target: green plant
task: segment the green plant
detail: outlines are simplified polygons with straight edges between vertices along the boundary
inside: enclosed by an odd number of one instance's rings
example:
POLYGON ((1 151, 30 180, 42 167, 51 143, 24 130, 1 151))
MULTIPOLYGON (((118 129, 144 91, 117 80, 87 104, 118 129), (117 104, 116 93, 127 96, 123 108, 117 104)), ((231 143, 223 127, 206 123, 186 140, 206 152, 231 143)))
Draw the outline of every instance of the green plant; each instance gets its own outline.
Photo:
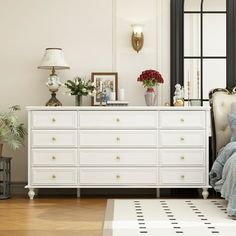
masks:
POLYGON ((10 107, 10 111, 6 112, 0 112, 0 143, 5 143, 9 145, 13 150, 17 149, 23 146, 24 138, 27 132, 22 123, 20 123, 15 113, 15 112, 20 110, 20 108, 17 104, 16 106, 10 107))
POLYGON ((65 82, 65 86, 70 90, 67 93, 71 95, 85 96, 89 95, 91 96, 93 95, 95 91, 95 87, 91 80, 85 81, 86 80, 79 78, 81 77, 76 77, 74 81, 70 80, 67 80, 66 84, 65 82))

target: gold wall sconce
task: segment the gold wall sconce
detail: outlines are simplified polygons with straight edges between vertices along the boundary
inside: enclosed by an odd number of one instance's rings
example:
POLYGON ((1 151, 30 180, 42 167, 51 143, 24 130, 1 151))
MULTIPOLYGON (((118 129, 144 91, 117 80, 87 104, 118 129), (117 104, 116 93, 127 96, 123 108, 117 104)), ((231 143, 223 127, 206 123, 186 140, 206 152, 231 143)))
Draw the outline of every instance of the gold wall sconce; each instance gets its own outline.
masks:
POLYGON ((132 25, 131 25, 133 30, 132 35, 132 40, 131 38, 132 44, 132 46, 134 50, 138 53, 143 47, 144 43, 143 26, 144 25, 138 24, 134 24, 132 25))

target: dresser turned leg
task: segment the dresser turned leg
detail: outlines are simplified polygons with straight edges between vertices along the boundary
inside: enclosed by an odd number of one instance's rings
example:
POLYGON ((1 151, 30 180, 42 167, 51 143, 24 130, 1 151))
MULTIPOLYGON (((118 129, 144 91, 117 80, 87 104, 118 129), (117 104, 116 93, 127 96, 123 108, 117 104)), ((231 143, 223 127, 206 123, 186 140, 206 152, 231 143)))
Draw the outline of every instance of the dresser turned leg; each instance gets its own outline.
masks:
POLYGON ((156 189, 156 198, 160 198, 160 189, 156 189))
POLYGON ((207 199, 209 195, 208 188, 203 188, 203 190, 202 195, 204 199, 207 199))
POLYGON ((31 201, 32 200, 34 199, 35 193, 34 188, 30 188, 28 192, 28 195, 31 201))
POLYGON ((77 190, 77 198, 80 198, 81 196, 81 191, 79 187, 77 190))

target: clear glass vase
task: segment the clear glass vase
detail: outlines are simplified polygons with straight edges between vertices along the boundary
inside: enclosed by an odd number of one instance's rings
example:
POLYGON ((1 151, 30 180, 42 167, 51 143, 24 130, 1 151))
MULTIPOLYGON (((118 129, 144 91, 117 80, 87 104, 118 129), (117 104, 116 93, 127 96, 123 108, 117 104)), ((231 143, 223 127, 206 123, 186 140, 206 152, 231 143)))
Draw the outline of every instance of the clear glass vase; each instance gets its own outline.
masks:
POLYGON ((144 96, 145 96, 146 105, 149 106, 155 106, 157 101, 157 96, 153 87, 148 87, 150 88, 147 88, 146 92, 144 96))
POLYGON ((78 106, 82 106, 82 96, 80 95, 76 95, 75 98, 75 105, 78 106))

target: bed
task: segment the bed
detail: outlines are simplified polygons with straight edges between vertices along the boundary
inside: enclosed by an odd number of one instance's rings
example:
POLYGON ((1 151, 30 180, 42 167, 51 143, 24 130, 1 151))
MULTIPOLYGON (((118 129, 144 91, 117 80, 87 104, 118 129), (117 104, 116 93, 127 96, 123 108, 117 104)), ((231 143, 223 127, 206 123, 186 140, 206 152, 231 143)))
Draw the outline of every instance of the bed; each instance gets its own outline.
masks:
POLYGON ((215 89, 210 92, 209 96, 210 100, 211 112, 212 136, 212 158, 211 162, 213 163, 212 168, 210 172, 210 182, 216 191, 221 193, 221 196, 228 201, 227 211, 229 215, 236 215, 236 86, 233 90, 221 89, 215 89))

